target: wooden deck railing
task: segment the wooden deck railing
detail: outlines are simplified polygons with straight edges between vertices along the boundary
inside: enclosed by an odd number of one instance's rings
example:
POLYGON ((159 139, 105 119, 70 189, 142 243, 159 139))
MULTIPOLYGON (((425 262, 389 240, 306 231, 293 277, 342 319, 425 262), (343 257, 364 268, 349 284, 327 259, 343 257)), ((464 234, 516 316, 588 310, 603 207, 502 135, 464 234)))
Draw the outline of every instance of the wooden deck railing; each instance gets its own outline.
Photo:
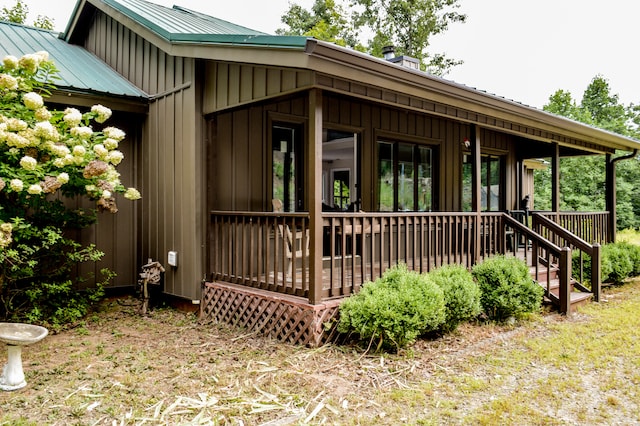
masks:
MULTIPOLYGON (((470 267, 476 260, 504 251, 506 238, 501 223, 502 213, 487 213, 480 216, 468 213, 324 213, 323 219, 322 299, 345 297, 359 290, 362 285, 379 277, 390 267, 402 261, 412 269, 424 272, 444 264, 457 263, 470 267)), ((305 213, 215 212, 211 213, 211 240, 209 262, 213 279, 298 296, 309 297, 310 284, 309 265, 309 215, 305 213)))
MULTIPOLYGON (((532 211, 531 214, 537 214, 543 216, 556 223, 576 236, 589 243, 595 243, 604 244, 610 241, 609 216, 609 212, 561 212, 557 213, 542 211, 532 211)), ((562 246, 566 245, 566 241, 554 240, 556 244, 562 246)))
POLYGON ((286 294, 307 297, 309 288, 309 258, 308 254, 309 238, 309 217, 307 213, 230 212, 214 211, 211 215, 209 264, 213 279, 286 294))
POLYGON ((514 256, 524 253, 524 260, 533 270, 534 279, 544 287, 546 296, 558 304, 561 312, 566 313, 570 312, 571 260, 571 249, 567 247, 562 248, 547 239, 512 216, 504 214, 503 221, 505 228, 513 231, 514 241, 510 250, 514 256), (552 264, 558 267, 559 287, 558 298, 552 293, 552 275, 550 271, 552 264), (523 241, 525 250, 520 253, 518 241, 523 241))
MULTIPOLYGON (((474 263, 476 249, 475 245, 477 216, 469 213, 324 213, 323 218, 324 227, 323 258, 324 288, 325 297, 331 298, 346 296, 357 290, 363 283, 377 279, 390 267, 401 262, 406 263, 409 268, 421 272, 426 272, 443 264, 457 263, 469 266, 474 263)), ((496 242, 500 240, 492 236, 499 234, 498 215, 482 216, 481 225, 487 238, 483 238, 479 248, 481 256, 487 256, 497 251, 496 242)))
MULTIPOLYGON (((365 282, 377 279, 390 267, 402 261, 412 269, 425 272, 442 265, 456 263, 470 267, 477 261, 495 254, 518 250, 522 243, 533 245, 534 251, 524 250, 525 256, 531 266, 537 266, 541 262, 565 262, 563 256, 567 256, 555 240, 547 241, 538 233, 504 213, 409 213, 323 213, 322 276, 315 279, 322 284, 321 294, 323 300, 348 296, 357 291, 365 282)), ((309 213, 235 212, 215 211, 211 213, 209 266, 213 279, 308 298, 311 286, 309 250, 309 213)), ((573 221, 579 221, 579 217, 586 217, 593 225, 580 228, 594 235, 602 235, 601 214, 563 215, 573 221)), ((568 267, 571 271, 571 257, 569 251, 568 267)))
MULTIPOLYGON (((535 213, 532 216, 532 228, 540 235, 560 246, 570 248, 576 258, 577 262, 572 262, 572 268, 575 264, 577 270, 572 270, 572 275, 574 277, 574 286, 581 291, 592 293, 595 301, 599 301, 601 285, 601 246, 599 242, 589 243, 563 226, 555 222, 548 217, 535 213), (586 256, 589 256, 590 272, 591 277, 590 284, 590 288, 584 287, 584 272, 586 256)), ((574 229, 586 231, 588 235, 594 236, 593 227, 582 226, 574 229)), ((567 215, 573 223, 579 215, 567 215)), ((588 221, 591 214, 587 214, 587 223, 588 221)))

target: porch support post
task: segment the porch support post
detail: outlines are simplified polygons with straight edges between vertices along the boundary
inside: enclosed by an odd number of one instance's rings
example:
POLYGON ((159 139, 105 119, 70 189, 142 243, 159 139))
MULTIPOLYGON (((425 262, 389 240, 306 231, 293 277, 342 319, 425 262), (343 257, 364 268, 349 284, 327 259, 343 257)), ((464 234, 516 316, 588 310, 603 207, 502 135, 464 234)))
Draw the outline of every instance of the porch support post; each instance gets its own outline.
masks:
POLYGON ((481 148, 480 127, 477 125, 471 125, 470 139, 472 143, 471 149, 471 153, 473 160, 473 183, 472 198, 473 210, 476 214, 475 239, 474 253, 475 255, 474 263, 478 264, 481 258, 481 251, 482 247, 481 243, 482 235, 481 223, 482 219, 481 192, 482 185, 481 178, 481 148))
POLYGON ((560 147, 558 143, 554 143, 554 153, 552 159, 552 210, 555 214, 555 222, 558 223, 558 218, 560 210, 560 147))
POLYGON ((323 120, 322 107, 323 101, 321 89, 311 89, 309 93, 309 121, 307 143, 307 155, 308 197, 310 221, 309 226, 310 241, 309 262, 309 304, 319 304, 322 299, 322 260, 323 246, 322 193, 322 132, 323 120))
POLYGON ((617 218, 616 203, 616 193, 617 189, 616 178, 616 163, 612 158, 612 154, 606 154, 606 187, 605 191, 606 205, 606 209, 609 213, 608 222, 607 242, 610 243, 615 241, 616 235, 617 218))

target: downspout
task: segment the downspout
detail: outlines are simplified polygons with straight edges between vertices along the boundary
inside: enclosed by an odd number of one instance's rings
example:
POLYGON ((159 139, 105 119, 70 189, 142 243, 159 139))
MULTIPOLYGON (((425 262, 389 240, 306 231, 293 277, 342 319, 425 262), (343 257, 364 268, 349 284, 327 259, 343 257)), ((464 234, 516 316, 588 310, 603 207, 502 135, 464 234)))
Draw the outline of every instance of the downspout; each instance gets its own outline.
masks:
POLYGON ((617 229, 616 195, 617 186, 616 183, 616 164, 620 161, 631 159, 637 156, 639 149, 634 149, 633 153, 611 159, 610 159, 610 154, 606 156, 608 157, 606 175, 608 183, 609 182, 607 194, 607 207, 610 213, 609 216, 609 225, 610 229, 608 242, 615 242, 617 229))

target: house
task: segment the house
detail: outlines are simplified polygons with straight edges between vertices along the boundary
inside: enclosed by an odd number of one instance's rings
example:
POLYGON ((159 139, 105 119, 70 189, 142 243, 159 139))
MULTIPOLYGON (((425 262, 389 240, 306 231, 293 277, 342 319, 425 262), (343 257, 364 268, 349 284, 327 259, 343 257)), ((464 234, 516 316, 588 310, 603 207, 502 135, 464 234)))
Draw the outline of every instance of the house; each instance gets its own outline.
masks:
MULTIPOLYGON (((201 315, 263 332, 294 343, 319 344, 332 339, 333 331, 323 325, 335 317, 340 300, 399 261, 421 272, 452 261, 469 266, 489 255, 511 251, 526 258, 536 278, 562 310, 570 311, 572 298, 571 249, 597 257, 600 244, 615 238, 615 151, 637 152, 640 142, 566 119, 403 66, 311 38, 267 35, 181 7, 167 8, 141 0, 79 0, 66 29, 58 38, 50 32, 4 24, 0 53, 17 54, 46 49, 63 70, 63 76, 79 73, 78 80, 64 80, 52 101, 81 105, 98 100, 116 111, 115 120, 129 134, 128 170, 122 179, 142 190, 142 202, 84 235, 110 254, 105 261, 120 274, 114 286, 132 285, 138 270, 149 258, 165 262, 164 293, 200 304, 201 315), (608 176, 607 212, 559 212, 559 159, 563 156, 606 154, 608 176), (531 191, 527 171, 539 158, 550 158, 553 178, 553 212, 535 212, 523 225, 521 200, 531 191), (553 293, 551 275, 556 274, 561 288, 553 293), (88 76, 100 76, 101 87, 88 76), (10 42, 14 37, 34 43, 10 42)), ((598 292, 578 284, 578 290, 598 292)))

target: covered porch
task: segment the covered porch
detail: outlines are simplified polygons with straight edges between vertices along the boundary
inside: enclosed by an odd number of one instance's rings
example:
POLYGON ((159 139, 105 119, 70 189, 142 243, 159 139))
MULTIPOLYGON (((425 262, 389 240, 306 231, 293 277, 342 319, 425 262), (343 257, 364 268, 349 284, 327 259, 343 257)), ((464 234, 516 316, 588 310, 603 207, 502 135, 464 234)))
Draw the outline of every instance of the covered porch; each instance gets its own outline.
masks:
POLYGON ((615 229, 615 173, 607 173, 607 212, 569 213, 559 212, 559 165, 561 157, 606 154, 607 168, 614 171, 616 149, 630 150, 637 142, 446 81, 408 70, 315 41, 307 41, 308 72, 263 68, 250 65, 212 65, 218 89, 229 95, 205 102, 209 136, 207 272, 203 284, 201 308, 203 316, 257 330, 292 343, 319 344, 332 340, 335 331, 331 326, 341 300, 358 291, 365 282, 374 280, 399 261, 424 273, 443 264, 458 263, 470 267, 490 255, 511 253, 526 259, 535 280, 545 287, 547 298, 563 312, 570 312, 574 293, 587 293, 597 299, 600 285, 584 286, 571 269, 572 249, 598 260, 600 244, 614 240, 615 229), (552 185, 552 212, 529 211, 522 201, 531 187, 525 171, 527 160, 550 158, 552 185), (249 82, 267 83, 252 92, 244 90, 249 82), (233 78, 234 69, 243 79, 233 78))

